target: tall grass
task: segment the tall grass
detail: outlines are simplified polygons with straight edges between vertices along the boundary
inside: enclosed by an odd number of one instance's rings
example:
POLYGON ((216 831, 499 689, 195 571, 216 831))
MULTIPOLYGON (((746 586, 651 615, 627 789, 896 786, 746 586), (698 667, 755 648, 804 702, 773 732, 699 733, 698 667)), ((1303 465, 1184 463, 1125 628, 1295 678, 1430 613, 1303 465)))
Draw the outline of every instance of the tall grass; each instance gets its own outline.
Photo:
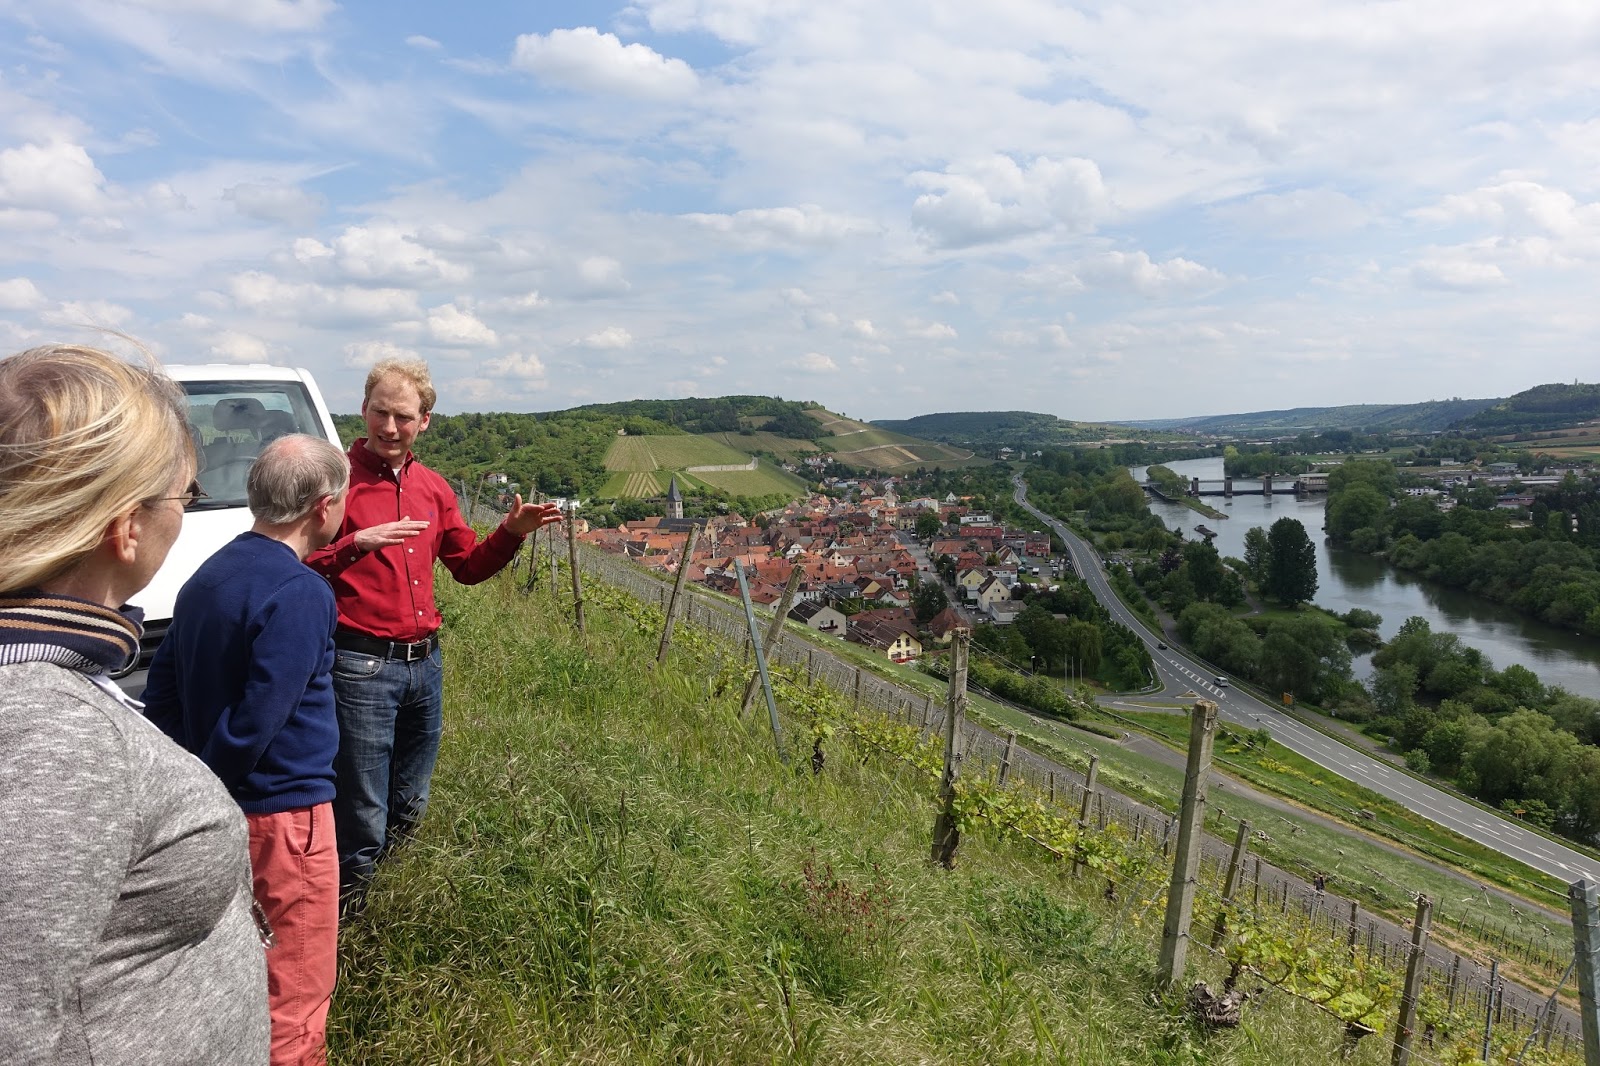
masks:
MULTIPOLYGON (((739 723, 727 656, 676 653, 665 669, 647 670, 654 642, 627 614, 592 601, 586 649, 542 589, 524 598, 506 580, 447 592, 447 727, 430 810, 419 838, 382 869, 366 916, 342 934, 340 982, 329 1027, 334 1064, 535 1063, 825 1063, 1324 1064, 1337 1058, 1341 1027, 1315 1008, 1277 993, 1249 1004, 1242 1028, 1210 1033, 1190 1022, 1178 998, 1151 995, 1159 911, 1137 899, 1101 900, 1102 881, 1073 879, 1035 850, 978 832, 964 837, 958 869, 944 872, 926 863, 933 810, 925 783, 835 737, 820 776, 804 758, 781 763, 764 722, 739 723)), ((1387 1045, 1365 1040, 1349 1062, 1386 1062, 1387 1045)), ((1215 982, 1220 966, 1198 948, 1197 969, 1215 982)))

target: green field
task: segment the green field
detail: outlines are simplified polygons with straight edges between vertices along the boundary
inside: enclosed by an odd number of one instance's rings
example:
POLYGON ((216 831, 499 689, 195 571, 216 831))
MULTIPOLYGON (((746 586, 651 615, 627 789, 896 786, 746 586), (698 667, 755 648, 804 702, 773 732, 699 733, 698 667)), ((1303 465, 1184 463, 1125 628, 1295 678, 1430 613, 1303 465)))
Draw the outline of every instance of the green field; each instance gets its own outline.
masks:
POLYGON ((620 471, 613 474, 601 488, 599 495, 605 498, 621 498, 630 497, 647 498, 665 495, 668 490, 669 479, 673 473, 669 471, 620 471))
POLYGON ((764 463, 755 471, 701 472, 690 475, 694 479, 733 495, 752 496, 779 494, 798 496, 808 491, 809 485, 800 478, 764 463))
POLYGON ((618 438, 606 454, 605 468, 614 471, 682 470, 688 467, 706 465, 733 465, 750 462, 750 455, 736 450, 709 436, 686 435, 669 435, 626 436, 618 438))
POLYGON ((795 460, 820 451, 817 444, 809 440, 786 437, 763 431, 757 431, 750 434, 734 433, 722 433, 704 434, 707 438, 718 441, 736 450, 768 452, 784 460, 795 460))

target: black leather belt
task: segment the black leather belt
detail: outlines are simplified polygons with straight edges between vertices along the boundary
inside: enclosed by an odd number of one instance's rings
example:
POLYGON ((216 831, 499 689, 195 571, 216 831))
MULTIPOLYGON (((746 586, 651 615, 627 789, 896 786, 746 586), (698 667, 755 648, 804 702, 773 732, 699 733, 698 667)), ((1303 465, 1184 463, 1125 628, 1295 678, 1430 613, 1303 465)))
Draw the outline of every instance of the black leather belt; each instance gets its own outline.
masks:
POLYGON ((412 643, 387 641, 361 634, 336 630, 334 642, 337 649, 375 656, 386 659, 410 662, 426 658, 440 645, 437 631, 420 641, 412 643))

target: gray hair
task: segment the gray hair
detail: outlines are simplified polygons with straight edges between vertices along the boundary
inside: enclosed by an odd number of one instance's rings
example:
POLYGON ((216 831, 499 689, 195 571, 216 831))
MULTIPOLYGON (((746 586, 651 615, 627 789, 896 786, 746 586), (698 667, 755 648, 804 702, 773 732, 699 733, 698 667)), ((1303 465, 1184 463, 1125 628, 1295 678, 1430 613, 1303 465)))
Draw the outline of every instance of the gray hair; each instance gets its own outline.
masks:
POLYGON ((274 525, 292 524, 307 516, 322 497, 341 497, 349 485, 349 465, 345 454, 325 438, 303 434, 291 434, 274 440, 265 446, 249 470, 247 481, 247 494, 250 511, 258 521, 274 525))

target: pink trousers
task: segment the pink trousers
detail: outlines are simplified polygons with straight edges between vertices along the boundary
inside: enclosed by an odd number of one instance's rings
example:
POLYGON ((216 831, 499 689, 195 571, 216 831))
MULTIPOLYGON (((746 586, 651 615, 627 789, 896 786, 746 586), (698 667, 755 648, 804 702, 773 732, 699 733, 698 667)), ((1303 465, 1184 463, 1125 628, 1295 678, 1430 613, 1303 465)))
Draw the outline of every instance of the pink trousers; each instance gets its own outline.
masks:
POLYGON ((331 802, 274 814, 248 814, 254 895, 274 934, 275 944, 266 951, 271 1029, 271 1066, 322 1066, 325 1062, 325 1026, 336 975, 339 869, 331 802))

